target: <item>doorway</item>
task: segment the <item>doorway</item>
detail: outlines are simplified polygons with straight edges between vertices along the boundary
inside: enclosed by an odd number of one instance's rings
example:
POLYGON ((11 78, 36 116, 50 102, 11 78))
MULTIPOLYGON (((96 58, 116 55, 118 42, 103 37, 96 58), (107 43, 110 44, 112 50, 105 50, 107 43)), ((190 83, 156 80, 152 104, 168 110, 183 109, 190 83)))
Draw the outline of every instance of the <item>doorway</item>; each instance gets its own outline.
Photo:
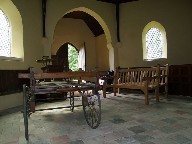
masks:
POLYGON ((56 55, 52 55, 52 59, 54 59, 53 64, 54 65, 60 65, 62 66, 64 71, 78 71, 79 67, 78 65, 79 61, 78 59, 79 57, 79 53, 78 49, 72 44, 70 43, 66 43, 64 44, 60 47, 56 53, 56 55))

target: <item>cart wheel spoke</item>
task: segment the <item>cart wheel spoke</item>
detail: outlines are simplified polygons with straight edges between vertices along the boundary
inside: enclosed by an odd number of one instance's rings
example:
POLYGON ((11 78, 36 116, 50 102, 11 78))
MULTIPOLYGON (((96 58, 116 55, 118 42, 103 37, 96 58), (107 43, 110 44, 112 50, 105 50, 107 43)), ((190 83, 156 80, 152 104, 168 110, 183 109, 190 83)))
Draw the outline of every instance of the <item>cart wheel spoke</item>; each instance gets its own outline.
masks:
POLYGON ((98 94, 94 94, 84 93, 84 95, 82 97, 82 101, 83 105, 84 115, 88 125, 92 128, 94 129, 98 127, 100 123, 101 119, 101 106, 100 95, 98 94))
POLYGON ((74 96, 70 96, 70 109, 72 113, 74 109, 74 96))

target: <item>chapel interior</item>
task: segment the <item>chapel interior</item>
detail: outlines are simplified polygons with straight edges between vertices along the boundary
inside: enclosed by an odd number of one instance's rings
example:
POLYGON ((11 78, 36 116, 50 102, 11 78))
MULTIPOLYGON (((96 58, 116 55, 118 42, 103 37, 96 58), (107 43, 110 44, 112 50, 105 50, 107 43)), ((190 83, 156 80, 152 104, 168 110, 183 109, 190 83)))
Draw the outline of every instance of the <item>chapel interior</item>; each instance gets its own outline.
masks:
POLYGON ((22 107, 23 103, 23 84, 31 85, 29 79, 22 79, 18 78, 18 73, 30 73, 30 67, 36 73, 47 73, 68 72, 82 70, 86 72, 105 72, 114 74, 117 68, 142 67, 153 67, 159 65, 163 66, 168 64, 168 74, 167 82, 169 98, 178 97, 190 103, 192 95, 192 45, 191 41, 192 37, 192 0, 109 0, 16 0, 1 0, 0 3, 0 115, 11 109, 22 107), (71 60, 76 59, 76 66, 71 69, 71 60), (8 35, 4 34, 8 28, 8 35), (8 53, 6 49, 10 49, 8 53))

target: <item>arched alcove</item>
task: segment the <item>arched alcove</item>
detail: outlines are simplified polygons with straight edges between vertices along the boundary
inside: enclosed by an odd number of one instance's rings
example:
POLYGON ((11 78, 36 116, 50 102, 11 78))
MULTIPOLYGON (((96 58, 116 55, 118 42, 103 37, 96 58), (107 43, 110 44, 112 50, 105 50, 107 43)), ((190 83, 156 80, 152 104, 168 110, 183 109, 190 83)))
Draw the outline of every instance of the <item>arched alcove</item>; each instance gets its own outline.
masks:
MULTIPOLYGON (((66 31, 64 31, 63 35, 65 35, 65 40, 62 41, 59 37, 55 35, 56 31, 57 33, 57 35, 61 36, 62 35, 61 31, 59 31, 57 30, 59 23, 63 23, 61 22, 65 16, 66 15, 72 12, 79 11, 85 12, 87 14, 91 16, 99 23, 102 28, 104 32, 105 44, 105 51, 109 51, 104 53, 107 53, 107 55, 105 54, 101 56, 100 55, 101 54, 97 54, 98 50, 94 50, 91 52, 95 55, 92 55, 93 61, 95 56, 96 57, 97 57, 95 66, 94 67, 88 66, 90 65, 94 65, 93 62, 90 64, 87 64, 88 70, 94 69, 100 66, 97 66, 103 62, 102 60, 101 62, 101 57, 105 59, 107 56, 107 62, 108 68, 105 68, 105 70, 113 69, 114 65, 111 64, 114 64, 114 54, 113 47, 108 47, 108 45, 112 45, 111 42, 111 36, 108 27, 104 21, 98 14, 91 10, 87 8, 83 7, 78 7, 80 8, 76 8, 69 10, 71 11, 66 12, 62 18, 58 20, 58 22, 55 27, 54 35, 53 42, 51 50, 51 54, 54 55, 61 44, 67 41, 70 41, 77 46, 78 49, 80 49, 81 45, 86 41, 79 37, 74 36, 77 38, 75 40, 70 38, 71 34, 66 31), (60 44, 57 43, 56 45, 55 40, 60 41, 60 44), (100 58, 98 57, 100 56, 100 58)), ((89 42, 84 43, 88 49, 92 40, 92 44, 93 42, 95 46, 91 46, 92 48, 95 47, 99 47, 101 52, 102 47, 100 45, 102 44, 99 42, 95 42, 95 41, 100 40, 102 36, 93 37, 95 36, 92 34, 93 35, 89 37, 89 42), (94 37, 94 40, 93 39, 94 37)), ((87 53, 88 56, 92 53, 88 51, 87 53)), ((63 24, 63 29, 66 25, 67 24, 63 24)), ((106 66, 105 62, 103 67, 107 67, 106 66)), ((70 19, 71 23, 74 19, 70 19)), ((78 31, 81 31, 81 29, 78 29, 78 31)), ((87 35, 91 35, 90 33, 87 35)), ((76 29, 77 27, 73 28, 76 29)), ((89 61, 90 63, 90 60, 89 61)))

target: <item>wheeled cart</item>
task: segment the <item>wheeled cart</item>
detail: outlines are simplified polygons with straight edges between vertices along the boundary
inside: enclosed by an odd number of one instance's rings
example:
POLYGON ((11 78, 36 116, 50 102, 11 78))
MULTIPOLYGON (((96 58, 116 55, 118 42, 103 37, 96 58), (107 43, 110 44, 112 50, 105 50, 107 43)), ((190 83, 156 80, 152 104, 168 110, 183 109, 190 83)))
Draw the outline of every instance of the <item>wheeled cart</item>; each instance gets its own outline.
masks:
POLYGON ((28 142, 29 138, 29 133, 28 128, 29 122, 28 124, 28 119, 32 113, 39 111, 49 110, 56 109, 69 108, 72 112, 74 109, 74 107, 81 106, 83 107, 84 115, 87 123, 90 127, 94 129, 98 127, 100 123, 101 119, 101 101, 100 96, 98 92, 99 88, 99 84, 98 81, 100 74, 99 72, 70 72, 48 73, 34 73, 31 69, 31 72, 26 74, 19 74, 19 78, 26 78, 30 79, 30 86, 24 85, 23 86, 23 112, 25 131, 25 137, 28 142), (61 107, 41 109, 35 109, 35 104, 36 98, 35 98, 37 94, 62 94, 67 92, 67 96, 70 100, 70 104, 67 106, 61 107), (76 93, 79 93, 82 98, 82 104, 80 105, 75 105, 74 102, 74 98, 76 95, 76 93), (44 79, 51 79, 51 81, 49 82, 42 81, 44 79), (89 81, 83 82, 81 82, 85 79, 89 79, 89 81), (60 81, 54 81, 55 78, 62 80, 60 81), (41 82, 38 82, 38 80, 41 80, 41 82), (90 81, 90 79, 92 80, 94 81, 90 81))

